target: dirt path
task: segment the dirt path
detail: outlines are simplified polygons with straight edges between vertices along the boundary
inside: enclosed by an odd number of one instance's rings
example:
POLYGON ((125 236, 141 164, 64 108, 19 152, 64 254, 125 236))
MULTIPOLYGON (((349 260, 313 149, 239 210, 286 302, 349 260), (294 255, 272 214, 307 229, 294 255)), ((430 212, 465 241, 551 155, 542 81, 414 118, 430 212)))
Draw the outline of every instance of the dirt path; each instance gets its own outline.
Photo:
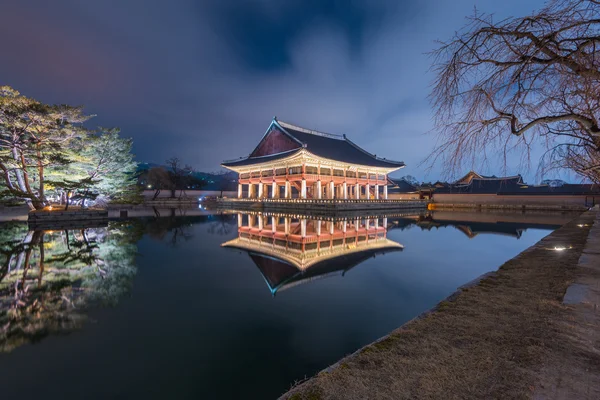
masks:
POLYGON ((450 301, 441 302, 435 311, 410 322, 381 340, 362 349, 282 396, 288 399, 471 399, 494 398, 600 398, 596 393, 600 368, 598 353, 598 316, 593 297, 598 295, 599 267, 596 261, 591 261, 592 267, 579 268, 578 263, 600 246, 584 250, 588 235, 596 217, 596 213, 588 212, 575 219, 500 267, 498 272, 482 280, 475 286, 463 290, 450 301), (595 285, 595 291, 587 290, 584 303, 563 305, 563 295, 573 282, 583 285, 595 285))

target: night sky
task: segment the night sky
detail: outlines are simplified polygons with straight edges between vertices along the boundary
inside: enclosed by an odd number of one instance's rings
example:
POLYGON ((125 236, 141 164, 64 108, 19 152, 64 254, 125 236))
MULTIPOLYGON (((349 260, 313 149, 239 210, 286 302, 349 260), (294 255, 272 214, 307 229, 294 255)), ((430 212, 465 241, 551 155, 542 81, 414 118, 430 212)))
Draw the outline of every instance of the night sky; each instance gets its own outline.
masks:
MULTIPOLYGON (((3 0, 0 9, 0 84, 8 84, 24 94, 48 103, 84 104, 87 113, 99 115, 91 121, 96 125, 121 127, 123 136, 134 137, 137 161, 162 163, 167 157, 178 156, 201 171, 217 171, 221 161, 247 155, 259 141, 273 116, 305 127, 335 133, 346 133, 352 140, 378 156, 405 161, 408 166, 400 174, 411 174, 420 179, 436 180, 444 168, 438 164, 428 176, 418 165, 433 147, 435 136, 425 134, 432 129, 431 110, 427 97, 432 81, 428 52, 436 46, 435 41, 449 39, 474 9, 495 13, 497 19, 528 14, 544 5, 542 0, 430 0, 420 1, 250 0, 242 1, 210 0, 93 0, 3 0)), ((533 179, 535 171, 507 170, 508 174, 522 172, 533 179)), ((498 173, 492 168, 482 173, 498 173)))

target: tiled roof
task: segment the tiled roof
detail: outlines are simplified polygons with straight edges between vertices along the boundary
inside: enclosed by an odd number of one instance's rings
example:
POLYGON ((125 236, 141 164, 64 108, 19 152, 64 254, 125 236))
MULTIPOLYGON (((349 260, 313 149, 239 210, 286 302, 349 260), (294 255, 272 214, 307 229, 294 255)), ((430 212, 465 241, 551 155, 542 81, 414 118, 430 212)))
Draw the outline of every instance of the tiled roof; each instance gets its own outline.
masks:
POLYGON ((600 195, 600 186, 591 184, 568 184, 558 187, 551 187, 547 185, 536 186, 524 184, 520 175, 515 177, 490 179, 492 178, 475 178, 468 184, 463 185, 459 184, 451 185, 447 187, 438 188, 435 193, 476 194, 490 194, 513 195, 556 195, 560 194, 565 195, 600 195))
POLYGON ((345 135, 338 135, 319 132, 311 130, 273 119, 272 125, 299 143, 300 148, 272 155, 257 157, 248 157, 230 161, 223 162, 222 165, 226 167, 232 167, 250 165, 278 159, 286 157, 303 148, 316 155, 321 157, 351 164, 387 168, 400 168, 405 166, 404 162, 398 161, 388 160, 384 158, 380 158, 366 151, 346 138, 345 135))
POLYGON ((395 161, 379 158, 363 149, 349 140, 343 135, 328 134, 310 130, 280 121, 276 121, 283 130, 295 139, 304 144, 309 151, 314 154, 323 157, 353 164, 390 168, 396 168, 405 166, 404 162, 395 161))
POLYGON ((393 182, 396 184, 388 189, 388 194, 401 193, 411 193, 418 192, 418 188, 404 180, 405 179, 399 179, 393 182))
POLYGON ((576 195, 600 195, 600 186, 595 184, 565 184, 558 187, 552 187, 547 185, 537 186, 522 185, 517 189, 513 191, 507 189, 500 192, 500 194, 511 195, 523 194, 532 195, 576 195))
POLYGON ((342 274, 367 260, 376 256, 395 251, 403 251, 398 247, 389 247, 380 249, 366 249, 360 252, 349 254, 345 254, 319 262, 313 265, 304 271, 300 271, 293 266, 286 262, 273 257, 269 255, 265 255, 255 252, 250 253, 251 258, 259 269, 273 294, 286 288, 303 282, 307 282, 319 277, 324 277, 337 273, 342 274))
POLYGON ((521 176, 504 179, 473 178, 469 184, 461 185, 462 184, 451 185, 447 187, 438 188, 435 193, 460 193, 483 194, 492 194, 497 193, 503 190, 518 190, 521 183, 521 176))
POLYGON ((300 148, 283 152, 275 154, 263 156, 255 157, 248 157, 242 158, 235 160, 229 160, 222 163, 221 165, 228 167, 234 167, 250 165, 260 163, 272 161, 288 157, 300 151, 302 149, 300 148))

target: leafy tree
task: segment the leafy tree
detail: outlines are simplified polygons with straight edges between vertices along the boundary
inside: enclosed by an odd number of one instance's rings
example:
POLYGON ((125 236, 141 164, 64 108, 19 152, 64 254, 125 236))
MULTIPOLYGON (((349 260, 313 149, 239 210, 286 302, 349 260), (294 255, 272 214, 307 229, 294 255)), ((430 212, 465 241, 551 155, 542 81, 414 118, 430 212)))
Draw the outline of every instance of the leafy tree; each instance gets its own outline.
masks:
POLYGON ((51 171, 59 180, 51 182, 55 187, 62 189, 82 200, 84 206, 87 199, 94 199, 100 196, 107 197, 111 200, 126 201, 132 200, 140 195, 140 190, 136 183, 136 173, 137 165, 131 152, 132 140, 120 138, 118 128, 106 129, 101 128, 99 132, 88 136, 72 149, 69 166, 51 171))
POLYGON ((435 62, 436 82, 431 95, 436 112, 436 126, 441 144, 430 156, 431 163, 440 158, 452 173, 457 172, 466 163, 472 164, 487 161, 489 154, 499 155, 506 165, 508 152, 515 151, 529 163, 532 144, 540 144, 547 150, 541 162, 542 168, 569 168, 596 182, 600 182, 600 96, 600 0, 553 0, 538 12, 526 17, 494 21, 491 15, 474 14, 466 27, 434 52, 435 62))
POLYGON ((23 344, 39 340, 48 334, 69 332, 80 328, 86 320, 85 310, 97 305, 115 305, 123 295, 129 291, 136 273, 135 258, 137 251, 137 243, 143 232, 138 221, 112 222, 106 227, 59 231, 28 231, 26 223, 12 223, 0 230, 0 353, 10 351, 23 344))
POLYGON ((83 114, 82 108, 65 105, 46 105, 22 95, 17 91, 7 86, 0 86, 0 180, 3 185, 3 195, 25 200, 30 207, 36 209, 43 208, 47 203, 45 195, 45 173, 48 168, 63 166, 68 163, 66 151, 74 139, 85 136, 87 132, 81 125, 91 117, 83 114))
POLYGON ((136 200, 139 196, 139 191, 135 184, 135 175, 136 165, 131 154, 132 140, 120 138, 118 129, 100 129, 97 133, 86 129, 83 125, 91 116, 84 115, 81 107, 74 107, 66 105, 46 105, 36 100, 23 96, 17 91, 7 86, 0 86, 0 199, 23 200, 33 209, 41 209, 49 203, 46 195, 47 189, 68 198, 64 195, 70 193, 83 199, 87 199, 102 196, 110 200, 129 201, 136 200))

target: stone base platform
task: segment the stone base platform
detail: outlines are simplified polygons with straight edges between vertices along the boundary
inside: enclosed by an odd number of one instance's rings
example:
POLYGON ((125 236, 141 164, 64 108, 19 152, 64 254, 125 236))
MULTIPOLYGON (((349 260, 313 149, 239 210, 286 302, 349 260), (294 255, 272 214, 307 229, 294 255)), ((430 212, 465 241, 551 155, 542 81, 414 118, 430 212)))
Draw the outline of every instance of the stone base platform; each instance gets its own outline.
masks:
POLYGON ((355 200, 329 199, 236 199, 225 198, 217 200, 217 204, 219 208, 232 208, 240 210, 266 211, 315 212, 356 211, 392 210, 411 209, 427 209, 429 202, 428 200, 355 200))

